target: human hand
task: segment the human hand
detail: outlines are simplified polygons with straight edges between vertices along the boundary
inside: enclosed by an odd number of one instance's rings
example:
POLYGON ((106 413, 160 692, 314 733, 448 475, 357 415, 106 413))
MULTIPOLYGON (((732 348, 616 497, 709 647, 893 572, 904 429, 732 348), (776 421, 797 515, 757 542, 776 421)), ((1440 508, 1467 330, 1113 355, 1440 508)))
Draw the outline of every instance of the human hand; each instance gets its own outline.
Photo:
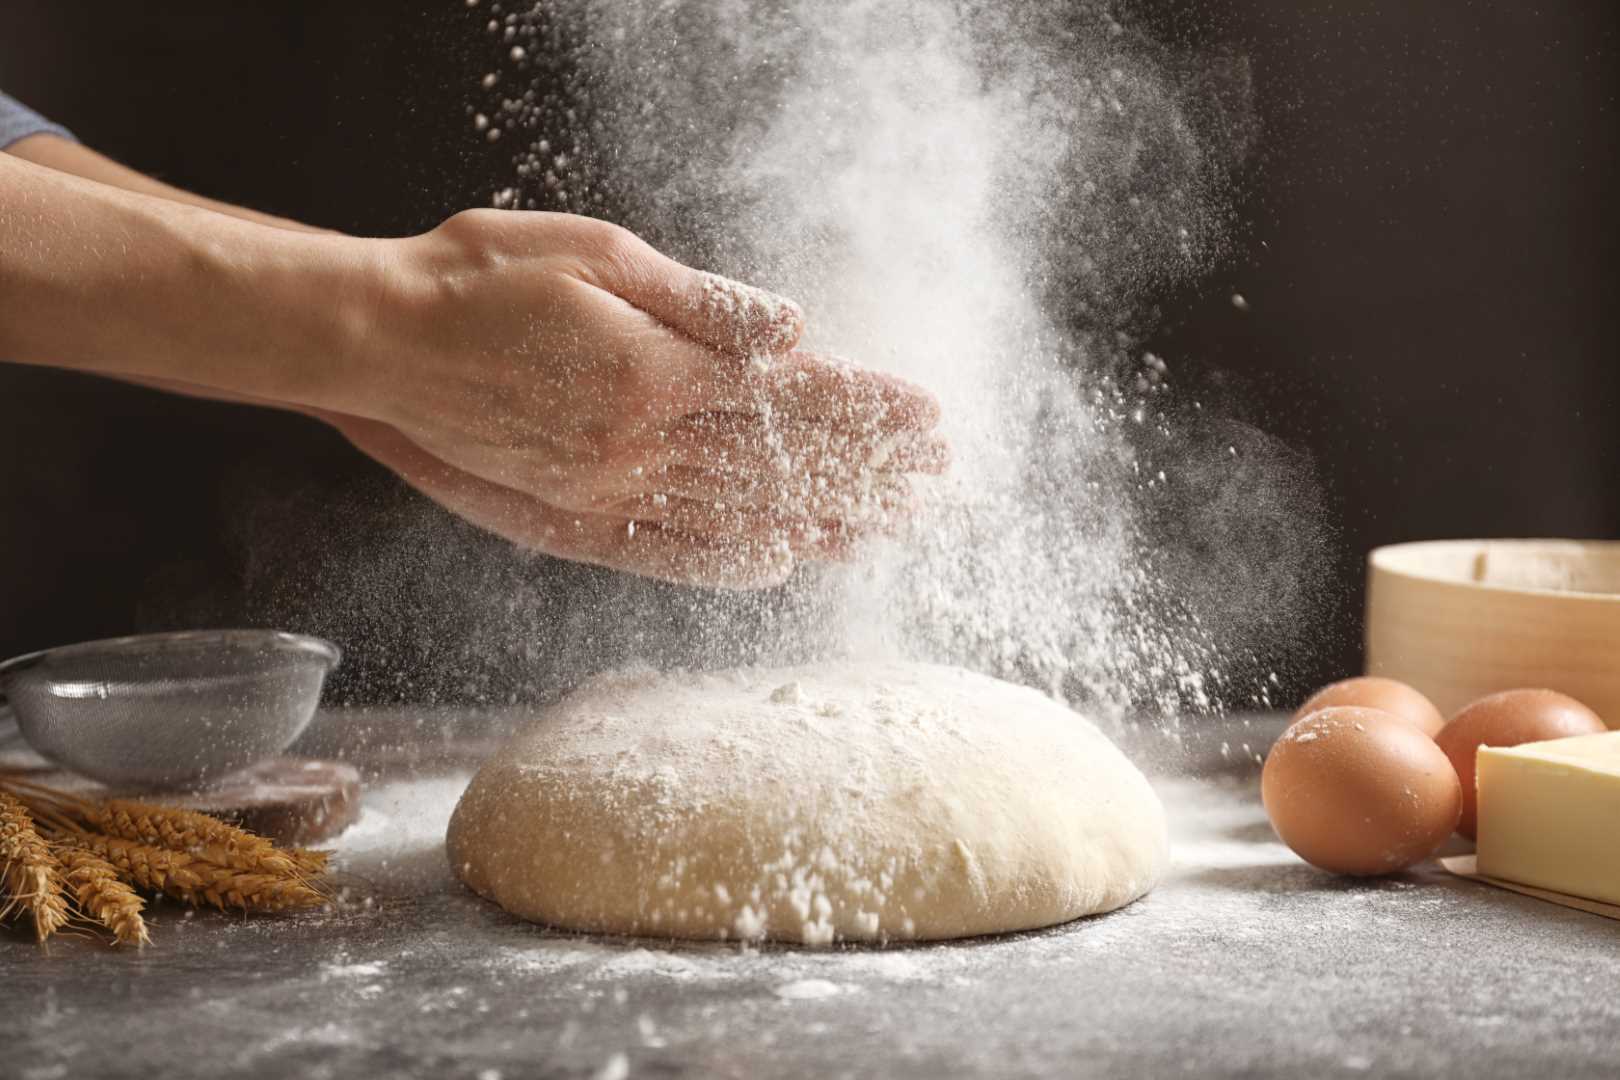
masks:
POLYGON ((937 406, 915 386, 792 349, 802 328, 798 310, 785 300, 678 265, 616 227, 572 216, 481 211, 460 215, 425 236, 404 240, 365 240, 293 227, 185 195, 84 156, 47 165, 0 153, 0 218, 13 242, 0 246, 0 272, 10 299, 0 320, 0 360, 70 368, 203 396, 295 409, 322 416, 440 503, 523 544, 560 555, 678 580, 743 585, 779 582, 799 559, 837 557, 864 531, 884 527, 909 505, 911 474, 944 470, 948 448, 934 433, 937 406))
POLYGON ((949 449, 932 431, 939 414, 930 395, 900 380, 792 349, 803 327, 797 306, 758 290, 681 266, 614 225, 567 215, 474 210, 409 241, 384 241, 383 277, 358 366, 363 375, 325 415, 367 452, 454 511, 519 542, 556 554, 673 579, 744 585, 775 584, 801 559, 842 557, 859 534, 890 525, 910 505, 910 473, 944 471, 949 449))

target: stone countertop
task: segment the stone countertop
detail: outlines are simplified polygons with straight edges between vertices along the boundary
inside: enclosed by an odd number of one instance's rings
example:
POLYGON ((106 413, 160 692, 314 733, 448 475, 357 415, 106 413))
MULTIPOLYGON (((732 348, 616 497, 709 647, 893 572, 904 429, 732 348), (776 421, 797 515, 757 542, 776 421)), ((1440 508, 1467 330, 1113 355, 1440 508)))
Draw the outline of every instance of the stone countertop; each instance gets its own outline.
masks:
MULTIPOLYGON (((1173 755, 1158 735, 1124 740, 1153 771, 1173 821, 1175 869, 1158 890, 1125 910, 1046 931, 936 945, 815 951, 606 939, 549 932, 516 920, 460 889, 442 859, 442 828, 469 771, 464 767, 391 769, 377 756, 361 822, 338 843, 346 897, 329 912, 253 919, 156 907, 151 949, 123 954, 87 940, 59 939, 43 952, 22 934, 0 932, 0 1077, 330 1077, 981 1076, 1613 1076, 1620 1050, 1620 924, 1449 876, 1431 864, 1399 877, 1368 881, 1334 878, 1302 864, 1274 840, 1259 806, 1253 752, 1277 730, 1275 720, 1199 721, 1173 755)), ((381 731, 399 719, 371 713, 381 731)))

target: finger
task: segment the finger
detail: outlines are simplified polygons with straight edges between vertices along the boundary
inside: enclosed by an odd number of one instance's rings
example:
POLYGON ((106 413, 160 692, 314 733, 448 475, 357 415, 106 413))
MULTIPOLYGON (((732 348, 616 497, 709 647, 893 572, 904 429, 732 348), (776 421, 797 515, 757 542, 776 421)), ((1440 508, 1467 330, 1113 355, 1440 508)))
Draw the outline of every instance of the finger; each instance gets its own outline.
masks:
POLYGON ((730 589, 758 589, 784 584, 798 562, 791 544, 757 539, 689 535, 655 524, 643 526, 615 516, 566 512, 515 491, 457 470, 427 453, 394 428, 378 422, 323 412, 320 417, 335 425, 360 450, 400 476, 408 484, 461 517, 516 544, 559 557, 678 583, 730 589))
POLYGON ((887 434, 928 431, 941 419, 938 402, 929 392, 903 379, 863 368, 843 359, 795 351, 761 369, 757 364, 740 371, 714 369, 709 392, 717 410, 819 423, 842 431, 887 434))
POLYGON ((819 521, 812 518, 792 518, 742 505, 722 504, 706 499, 682 499, 668 495, 637 495, 613 505, 612 510, 645 525, 661 525, 697 536, 733 537, 764 541, 787 541, 800 554, 810 551, 846 552, 863 529, 837 521, 819 521))
POLYGON ((780 355, 794 348, 802 335, 804 323, 801 309, 794 301, 745 283, 688 267, 653 248, 628 231, 601 222, 577 225, 588 232, 580 241, 592 283, 624 299, 666 325, 703 344, 733 356, 780 355))
POLYGON ((529 547, 550 551, 552 542, 565 531, 574 516, 533 497, 450 466, 386 423, 337 414, 325 414, 321 417, 338 428, 355 447, 396 474, 409 485, 475 525, 529 547))
POLYGON ((865 530, 845 523, 784 516, 772 512, 707 500, 653 495, 645 495, 624 500, 612 509, 641 524, 664 526, 690 535, 788 543, 799 557, 846 558, 865 530))
POLYGON ((662 317, 696 338, 723 350, 752 356, 761 353, 770 356, 786 354, 800 342, 804 328, 803 310, 794 302, 782 296, 723 276, 681 267, 693 276, 677 287, 676 299, 671 309, 662 317))
POLYGON ((941 413, 937 401, 928 391, 899 377, 868 370, 842 359, 805 352, 792 352, 762 360, 739 356, 709 342, 692 339, 642 310, 632 301, 586 281, 582 287, 590 290, 596 318, 606 325, 617 325, 626 337, 624 346, 647 384, 634 392, 652 416, 675 416, 689 413, 726 412, 802 420, 844 430, 891 434, 927 431, 937 425, 941 413))
POLYGON ((763 474, 844 473, 870 469, 937 474, 947 471, 951 456, 948 441, 934 433, 891 433, 869 430, 847 431, 790 419, 771 423, 758 416, 730 413, 710 413, 687 418, 667 431, 659 447, 660 459, 668 464, 720 471, 763 474))
POLYGON ((676 466, 648 476, 649 485, 657 489, 648 496, 694 500, 725 508, 743 508, 771 513, 785 519, 806 519, 852 525, 880 526, 914 512, 918 503, 909 480, 902 474, 879 473, 856 477, 792 476, 771 479, 676 466))

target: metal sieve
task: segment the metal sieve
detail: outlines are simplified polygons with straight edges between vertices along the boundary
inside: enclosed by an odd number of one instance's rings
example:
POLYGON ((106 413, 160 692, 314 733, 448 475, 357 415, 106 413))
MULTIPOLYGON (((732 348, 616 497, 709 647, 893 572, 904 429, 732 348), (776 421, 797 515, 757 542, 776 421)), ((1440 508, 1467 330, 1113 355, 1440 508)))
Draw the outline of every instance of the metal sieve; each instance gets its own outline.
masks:
POLYGON ((200 786, 285 750, 307 726, 318 704, 325 677, 342 656, 334 644, 318 638, 266 630, 223 630, 156 634, 103 640, 30 653, 0 664, 0 742, 6 738, 6 704, 21 736, 34 750, 58 764, 110 785, 144 787, 200 786))

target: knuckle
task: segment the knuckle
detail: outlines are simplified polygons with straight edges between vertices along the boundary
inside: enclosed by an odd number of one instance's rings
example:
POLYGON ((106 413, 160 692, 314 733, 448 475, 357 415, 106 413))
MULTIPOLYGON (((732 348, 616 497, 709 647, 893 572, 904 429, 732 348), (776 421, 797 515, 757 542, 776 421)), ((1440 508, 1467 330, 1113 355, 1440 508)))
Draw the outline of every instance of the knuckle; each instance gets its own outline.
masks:
POLYGON ((650 247, 632 232, 621 227, 598 221, 587 236, 591 259, 599 274, 608 280, 621 281, 638 279, 646 274, 649 264, 650 247))
POLYGON ((663 405, 670 395, 669 387, 663 383, 649 361, 627 358, 617 363, 609 381, 614 411, 621 429, 627 433, 638 431, 662 412, 663 405))
POLYGON ((448 219, 430 235, 447 247, 446 258, 436 277, 436 283, 440 289, 458 299, 462 299, 465 286, 464 275, 469 271, 476 274, 500 268, 509 256, 516 251, 510 229, 511 212, 485 209, 476 209, 461 212, 448 219))
POLYGON ((485 238, 496 229, 498 220, 504 212, 485 208, 476 208, 459 212, 447 219, 440 228, 444 231, 461 239, 472 240, 480 240, 485 238))
POLYGON ((646 245, 636 234, 621 226, 611 223, 591 219, 590 239, 604 257, 633 257, 641 255, 646 250, 646 245))

